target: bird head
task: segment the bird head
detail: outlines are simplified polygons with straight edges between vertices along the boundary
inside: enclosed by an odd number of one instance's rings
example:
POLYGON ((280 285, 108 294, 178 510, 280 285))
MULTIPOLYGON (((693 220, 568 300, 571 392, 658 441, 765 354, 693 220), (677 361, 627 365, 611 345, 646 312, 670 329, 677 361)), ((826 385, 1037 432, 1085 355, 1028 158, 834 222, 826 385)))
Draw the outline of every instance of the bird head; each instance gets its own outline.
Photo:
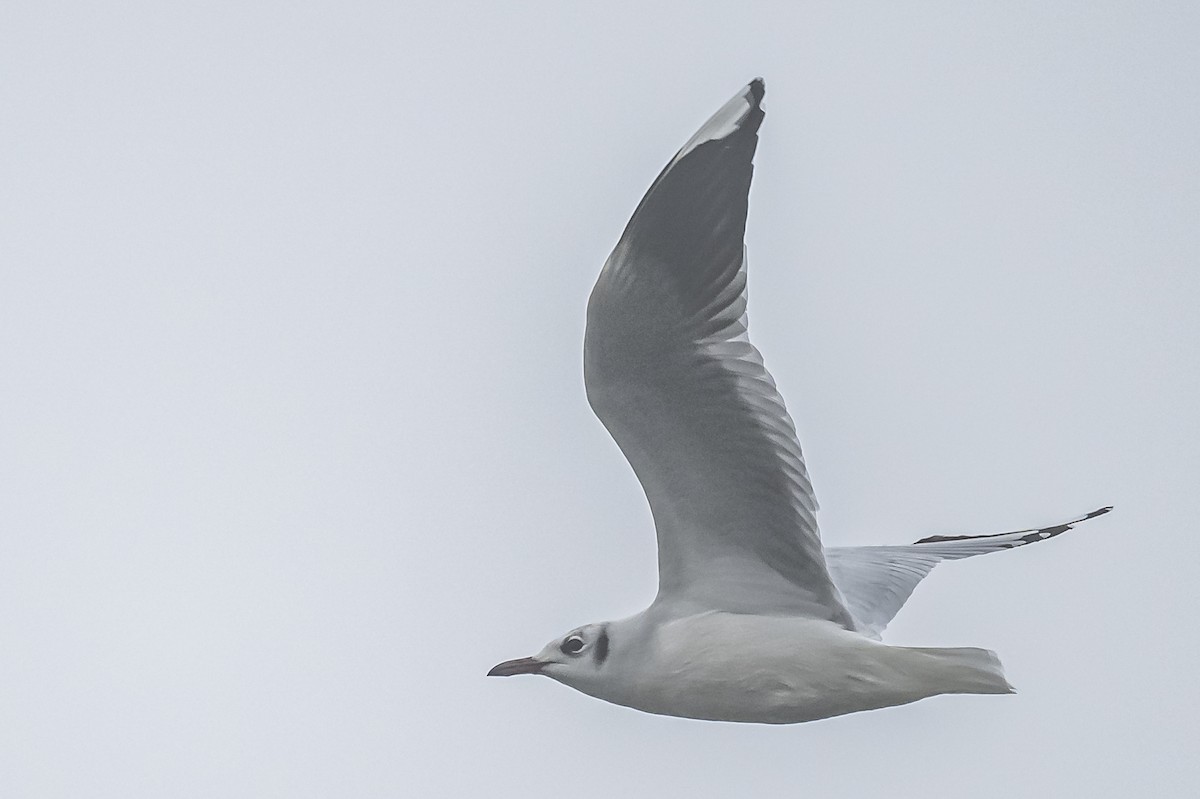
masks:
POLYGON ((503 662, 490 669, 487 676, 511 676, 519 674, 542 674, 564 683, 571 684, 586 680, 588 676, 595 674, 608 657, 610 644, 608 624, 590 624, 575 629, 549 643, 536 655, 503 662))

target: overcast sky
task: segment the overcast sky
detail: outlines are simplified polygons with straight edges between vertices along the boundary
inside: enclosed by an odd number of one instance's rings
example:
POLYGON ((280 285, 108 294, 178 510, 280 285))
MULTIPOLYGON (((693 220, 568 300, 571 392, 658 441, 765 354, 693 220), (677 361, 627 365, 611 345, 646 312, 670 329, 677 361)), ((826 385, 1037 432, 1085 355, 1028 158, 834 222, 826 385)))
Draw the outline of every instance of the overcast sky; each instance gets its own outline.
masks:
POLYGON ((0 789, 3 797, 796 796, 1194 796, 1197 789, 1197 483, 1200 478, 1200 46, 1195 3, 433 3, 56 3, 7 3, 0 21, 0 789), (751 330, 796 419, 829 544, 906 542, 933 533, 985 533, 1054 522, 1111 503, 1116 511, 1050 543, 938 567, 890 628, 891 643, 995 648, 1019 692, 1013 697, 952 697, 787 728, 659 718, 602 703, 541 678, 485 679, 495 662, 530 654, 573 625, 630 615, 654 596, 653 526, 636 480, 584 400, 581 363, 585 300, 599 269, 649 182, 698 125, 756 74, 768 85, 748 230, 751 330))

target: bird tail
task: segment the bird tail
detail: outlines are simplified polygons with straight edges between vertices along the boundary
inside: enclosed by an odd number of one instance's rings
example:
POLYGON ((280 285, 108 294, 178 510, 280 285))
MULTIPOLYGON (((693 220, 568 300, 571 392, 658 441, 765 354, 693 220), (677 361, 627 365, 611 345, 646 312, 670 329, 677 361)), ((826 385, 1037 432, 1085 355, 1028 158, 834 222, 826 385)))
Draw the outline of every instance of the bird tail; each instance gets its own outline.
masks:
POLYGON ((1003 667, 997 655, 989 650, 970 647, 956 648, 908 648, 913 652, 932 660, 935 665, 929 671, 931 677, 941 682, 939 693, 998 694, 1016 693, 1004 675, 1003 667))

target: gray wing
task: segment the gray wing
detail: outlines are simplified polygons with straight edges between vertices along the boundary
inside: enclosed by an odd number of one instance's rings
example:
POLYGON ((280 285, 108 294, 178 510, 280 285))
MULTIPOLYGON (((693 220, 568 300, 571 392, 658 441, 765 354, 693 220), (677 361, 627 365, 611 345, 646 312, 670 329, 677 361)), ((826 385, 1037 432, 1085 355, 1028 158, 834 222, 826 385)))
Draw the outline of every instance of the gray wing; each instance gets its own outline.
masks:
POLYGON ((814 515, 817 507, 793 424, 757 349, 748 341, 746 323, 744 232, 764 86, 756 79, 712 117, 667 165, 642 200, 601 273, 588 303, 584 375, 589 402, 631 464, 647 495, 659 537, 659 599, 694 608, 807 615, 851 626, 852 621, 828 573, 814 515))
POLYGON ((826 549, 826 557, 832 577, 842 593, 860 631, 876 639, 911 595, 917 584, 940 562, 1009 549, 1052 538, 1070 529, 1076 524, 1109 512, 1112 507, 1105 507, 1064 523, 1046 527, 987 535, 933 536, 906 546, 876 546, 826 549))

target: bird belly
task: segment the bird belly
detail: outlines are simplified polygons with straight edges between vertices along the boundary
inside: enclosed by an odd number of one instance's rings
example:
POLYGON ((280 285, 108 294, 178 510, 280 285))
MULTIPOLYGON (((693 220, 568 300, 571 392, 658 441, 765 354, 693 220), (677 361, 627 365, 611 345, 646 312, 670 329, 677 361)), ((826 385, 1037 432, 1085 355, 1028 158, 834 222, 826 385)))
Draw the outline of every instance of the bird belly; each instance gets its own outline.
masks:
POLYGON ((888 647, 826 621, 791 617, 766 617, 724 613, 709 613, 661 624, 643 659, 644 666, 617 696, 600 697, 652 713, 701 719, 761 723, 794 723, 911 702, 940 692, 903 648, 888 647))

